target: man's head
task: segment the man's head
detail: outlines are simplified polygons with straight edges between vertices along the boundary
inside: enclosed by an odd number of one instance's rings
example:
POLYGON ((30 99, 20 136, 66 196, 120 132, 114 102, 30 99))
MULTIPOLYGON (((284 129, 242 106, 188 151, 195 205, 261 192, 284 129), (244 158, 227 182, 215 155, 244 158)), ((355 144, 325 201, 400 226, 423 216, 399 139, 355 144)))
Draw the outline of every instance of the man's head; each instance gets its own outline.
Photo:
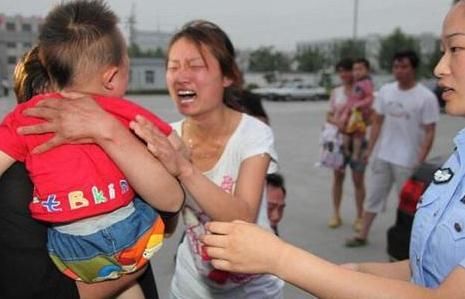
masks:
POLYGON ((392 69, 394 77, 398 81, 401 86, 409 86, 415 83, 416 79, 416 70, 419 65, 419 60, 418 56, 415 51, 409 50, 401 51, 394 54, 392 61, 392 69))
POLYGON ((270 223, 272 227, 276 227, 281 220, 283 216, 285 205, 285 201, 286 191, 283 178, 280 174, 276 173, 266 175, 266 187, 268 212, 268 216, 270 223))

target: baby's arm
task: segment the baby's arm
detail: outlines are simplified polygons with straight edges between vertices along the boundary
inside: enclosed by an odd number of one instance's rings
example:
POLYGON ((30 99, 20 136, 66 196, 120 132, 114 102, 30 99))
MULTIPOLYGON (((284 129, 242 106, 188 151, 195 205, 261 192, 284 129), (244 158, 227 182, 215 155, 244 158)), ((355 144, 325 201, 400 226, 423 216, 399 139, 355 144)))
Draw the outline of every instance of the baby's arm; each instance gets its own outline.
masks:
MULTIPOLYGON (((146 145, 138 139, 112 114, 104 110, 91 96, 67 94, 67 98, 58 100, 54 99, 41 100, 34 108, 25 109, 24 113, 29 116, 43 118, 48 121, 40 124, 20 128, 19 132, 24 135, 54 132, 54 137, 34 149, 35 153, 43 152, 61 144, 96 143, 101 147, 122 171, 135 191, 145 200, 157 209, 170 212, 178 211, 183 202, 184 194, 177 180, 169 174, 163 165, 147 150, 146 145)), ((114 101, 116 105, 119 101, 114 101)))

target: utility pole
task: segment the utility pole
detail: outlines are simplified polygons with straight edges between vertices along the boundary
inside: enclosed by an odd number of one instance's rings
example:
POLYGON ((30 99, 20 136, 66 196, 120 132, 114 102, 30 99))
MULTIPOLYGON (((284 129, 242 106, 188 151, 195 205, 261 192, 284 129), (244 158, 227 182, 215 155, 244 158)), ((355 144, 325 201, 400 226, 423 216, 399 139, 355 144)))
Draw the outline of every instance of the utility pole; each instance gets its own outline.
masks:
POLYGON ((129 34, 129 45, 131 46, 135 44, 136 35, 135 28, 136 23, 135 8, 135 4, 133 3, 132 2, 130 16, 128 17, 127 22, 129 34))
POLYGON ((353 41, 356 41, 357 37, 358 18, 358 0, 354 0, 354 4, 353 21, 353 41))

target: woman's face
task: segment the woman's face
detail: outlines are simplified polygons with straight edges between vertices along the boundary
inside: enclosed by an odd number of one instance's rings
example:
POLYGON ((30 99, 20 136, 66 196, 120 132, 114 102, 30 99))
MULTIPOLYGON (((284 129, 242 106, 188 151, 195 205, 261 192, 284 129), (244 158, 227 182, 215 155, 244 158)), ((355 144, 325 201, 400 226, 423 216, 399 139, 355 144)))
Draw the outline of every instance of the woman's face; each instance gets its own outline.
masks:
POLYGON ((224 88, 231 85, 232 81, 224 76, 221 71, 219 63, 206 46, 202 45, 200 49, 192 42, 185 38, 181 38, 172 45, 168 54, 168 60, 166 74, 166 79, 170 95, 176 104, 180 113, 186 116, 196 116, 206 113, 223 106, 223 98, 224 88))
POLYGON ((348 70, 341 68, 339 68, 337 72, 342 84, 345 85, 351 85, 353 82, 353 74, 352 70, 348 70))
POLYGON ((443 56, 436 66, 434 73, 439 79, 439 84, 443 89, 442 97, 446 104, 446 112, 452 115, 465 116, 465 4, 461 3, 452 8, 446 17, 443 24, 442 38, 443 56))

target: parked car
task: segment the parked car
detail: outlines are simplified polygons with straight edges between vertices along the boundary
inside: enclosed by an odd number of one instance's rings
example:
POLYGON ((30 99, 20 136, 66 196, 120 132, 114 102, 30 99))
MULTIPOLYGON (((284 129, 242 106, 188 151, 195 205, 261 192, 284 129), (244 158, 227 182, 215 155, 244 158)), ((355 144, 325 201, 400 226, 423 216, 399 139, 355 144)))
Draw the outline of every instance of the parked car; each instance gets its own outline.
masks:
POLYGON ((387 252, 391 261, 395 261, 407 259, 409 258, 409 250, 411 231, 417 204, 421 196, 432 180, 434 173, 445 161, 446 157, 440 156, 428 160, 420 165, 406 182, 403 186, 400 192, 395 224, 388 229, 387 234, 387 252))
POLYGON ((259 95, 266 100, 275 101, 297 101, 318 100, 327 99, 328 95, 326 89, 322 87, 305 84, 301 82, 288 82, 276 87, 272 87, 258 88, 252 90, 252 92, 259 95))

